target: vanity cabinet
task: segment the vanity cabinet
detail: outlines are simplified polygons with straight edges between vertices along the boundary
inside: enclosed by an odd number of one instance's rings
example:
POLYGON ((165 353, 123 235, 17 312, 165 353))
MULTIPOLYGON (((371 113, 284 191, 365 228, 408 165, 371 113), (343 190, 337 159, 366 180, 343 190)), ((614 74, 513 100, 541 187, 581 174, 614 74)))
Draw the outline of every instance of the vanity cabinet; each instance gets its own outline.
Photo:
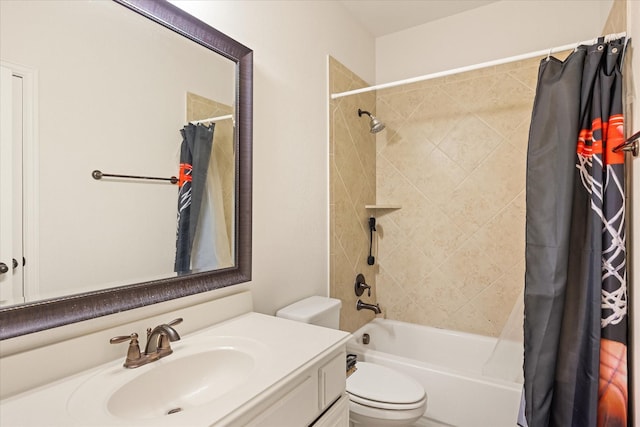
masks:
POLYGON ((279 391, 274 393, 244 417, 230 424, 234 426, 261 427, 276 427, 325 426, 329 427, 348 426, 348 399, 345 394, 346 382, 346 351, 344 347, 327 355, 321 356, 317 362, 312 362, 311 366, 291 375, 285 382, 279 391), (260 413, 246 423, 242 420, 258 412, 260 413))
MULTIPOLYGON (((239 427, 249 426, 272 427, 348 427, 348 400, 346 396, 346 345, 351 336, 348 332, 301 323, 253 312, 247 312, 190 333, 184 333, 182 339, 172 343, 173 353, 169 356, 135 369, 122 368, 123 356, 121 351, 118 358, 13 394, 0 396, 0 425, 86 427, 122 427, 134 425, 141 427, 167 427, 186 426, 239 427)), ((82 349, 110 346, 109 338, 133 331, 143 331, 141 327, 180 317, 195 323, 194 307, 131 323, 31 351, 0 358, 0 372, 4 386, 6 373, 17 370, 28 377, 28 369, 38 365, 34 362, 54 354, 72 355, 81 353, 82 349)), ((199 306, 204 321, 217 308, 228 306, 233 298, 229 297, 199 306)))

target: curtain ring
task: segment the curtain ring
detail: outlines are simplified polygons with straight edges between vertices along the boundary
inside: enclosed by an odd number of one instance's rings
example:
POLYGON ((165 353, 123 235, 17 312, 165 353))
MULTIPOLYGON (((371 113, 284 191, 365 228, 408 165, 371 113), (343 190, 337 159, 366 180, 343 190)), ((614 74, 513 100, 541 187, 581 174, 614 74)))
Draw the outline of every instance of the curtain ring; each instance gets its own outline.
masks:
POLYGON ((604 48, 605 47, 601 44, 599 45, 598 45, 597 49, 598 51, 602 51, 604 48))

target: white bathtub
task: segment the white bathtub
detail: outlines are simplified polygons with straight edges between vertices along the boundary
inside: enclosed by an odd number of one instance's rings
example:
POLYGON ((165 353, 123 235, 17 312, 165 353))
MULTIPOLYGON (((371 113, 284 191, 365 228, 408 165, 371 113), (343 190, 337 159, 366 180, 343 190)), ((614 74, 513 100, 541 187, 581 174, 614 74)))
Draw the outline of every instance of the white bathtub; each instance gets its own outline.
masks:
POLYGON ((357 354, 360 360, 384 365, 405 373, 417 380, 423 385, 428 395, 427 412, 417 426, 498 427, 515 427, 522 388, 520 370, 523 352, 521 343, 508 343, 500 346, 500 359, 491 358, 497 339, 483 336, 440 329, 391 320, 375 319, 354 333, 347 347, 348 352, 357 354), (361 342, 364 333, 370 334, 370 342, 367 346, 361 342))

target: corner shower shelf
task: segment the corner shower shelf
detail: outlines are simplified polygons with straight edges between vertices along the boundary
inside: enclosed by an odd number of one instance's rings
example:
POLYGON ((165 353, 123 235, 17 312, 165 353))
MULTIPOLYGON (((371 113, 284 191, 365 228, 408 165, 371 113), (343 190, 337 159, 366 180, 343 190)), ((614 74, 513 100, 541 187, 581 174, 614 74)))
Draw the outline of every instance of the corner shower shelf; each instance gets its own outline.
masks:
POLYGON ((397 204, 376 204, 372 205, 365 205, 365 209, 372 210, 379 210, 377 209, 384 210, 395 210, 400 209, 403 207, 401 205, 397 204))

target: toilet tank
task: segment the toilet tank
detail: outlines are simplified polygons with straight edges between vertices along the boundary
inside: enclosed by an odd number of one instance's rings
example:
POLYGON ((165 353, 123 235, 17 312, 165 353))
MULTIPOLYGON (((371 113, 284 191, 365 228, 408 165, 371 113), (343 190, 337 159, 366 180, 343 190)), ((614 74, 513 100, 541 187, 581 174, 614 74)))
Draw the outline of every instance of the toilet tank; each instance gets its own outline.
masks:
POLYGON ((312 296, 296 302, 281 309, 276 312, 276 316, 283 318, 335 329, 339 329, 339 322, 341 301, 337 299, 319 296, 312 296))

